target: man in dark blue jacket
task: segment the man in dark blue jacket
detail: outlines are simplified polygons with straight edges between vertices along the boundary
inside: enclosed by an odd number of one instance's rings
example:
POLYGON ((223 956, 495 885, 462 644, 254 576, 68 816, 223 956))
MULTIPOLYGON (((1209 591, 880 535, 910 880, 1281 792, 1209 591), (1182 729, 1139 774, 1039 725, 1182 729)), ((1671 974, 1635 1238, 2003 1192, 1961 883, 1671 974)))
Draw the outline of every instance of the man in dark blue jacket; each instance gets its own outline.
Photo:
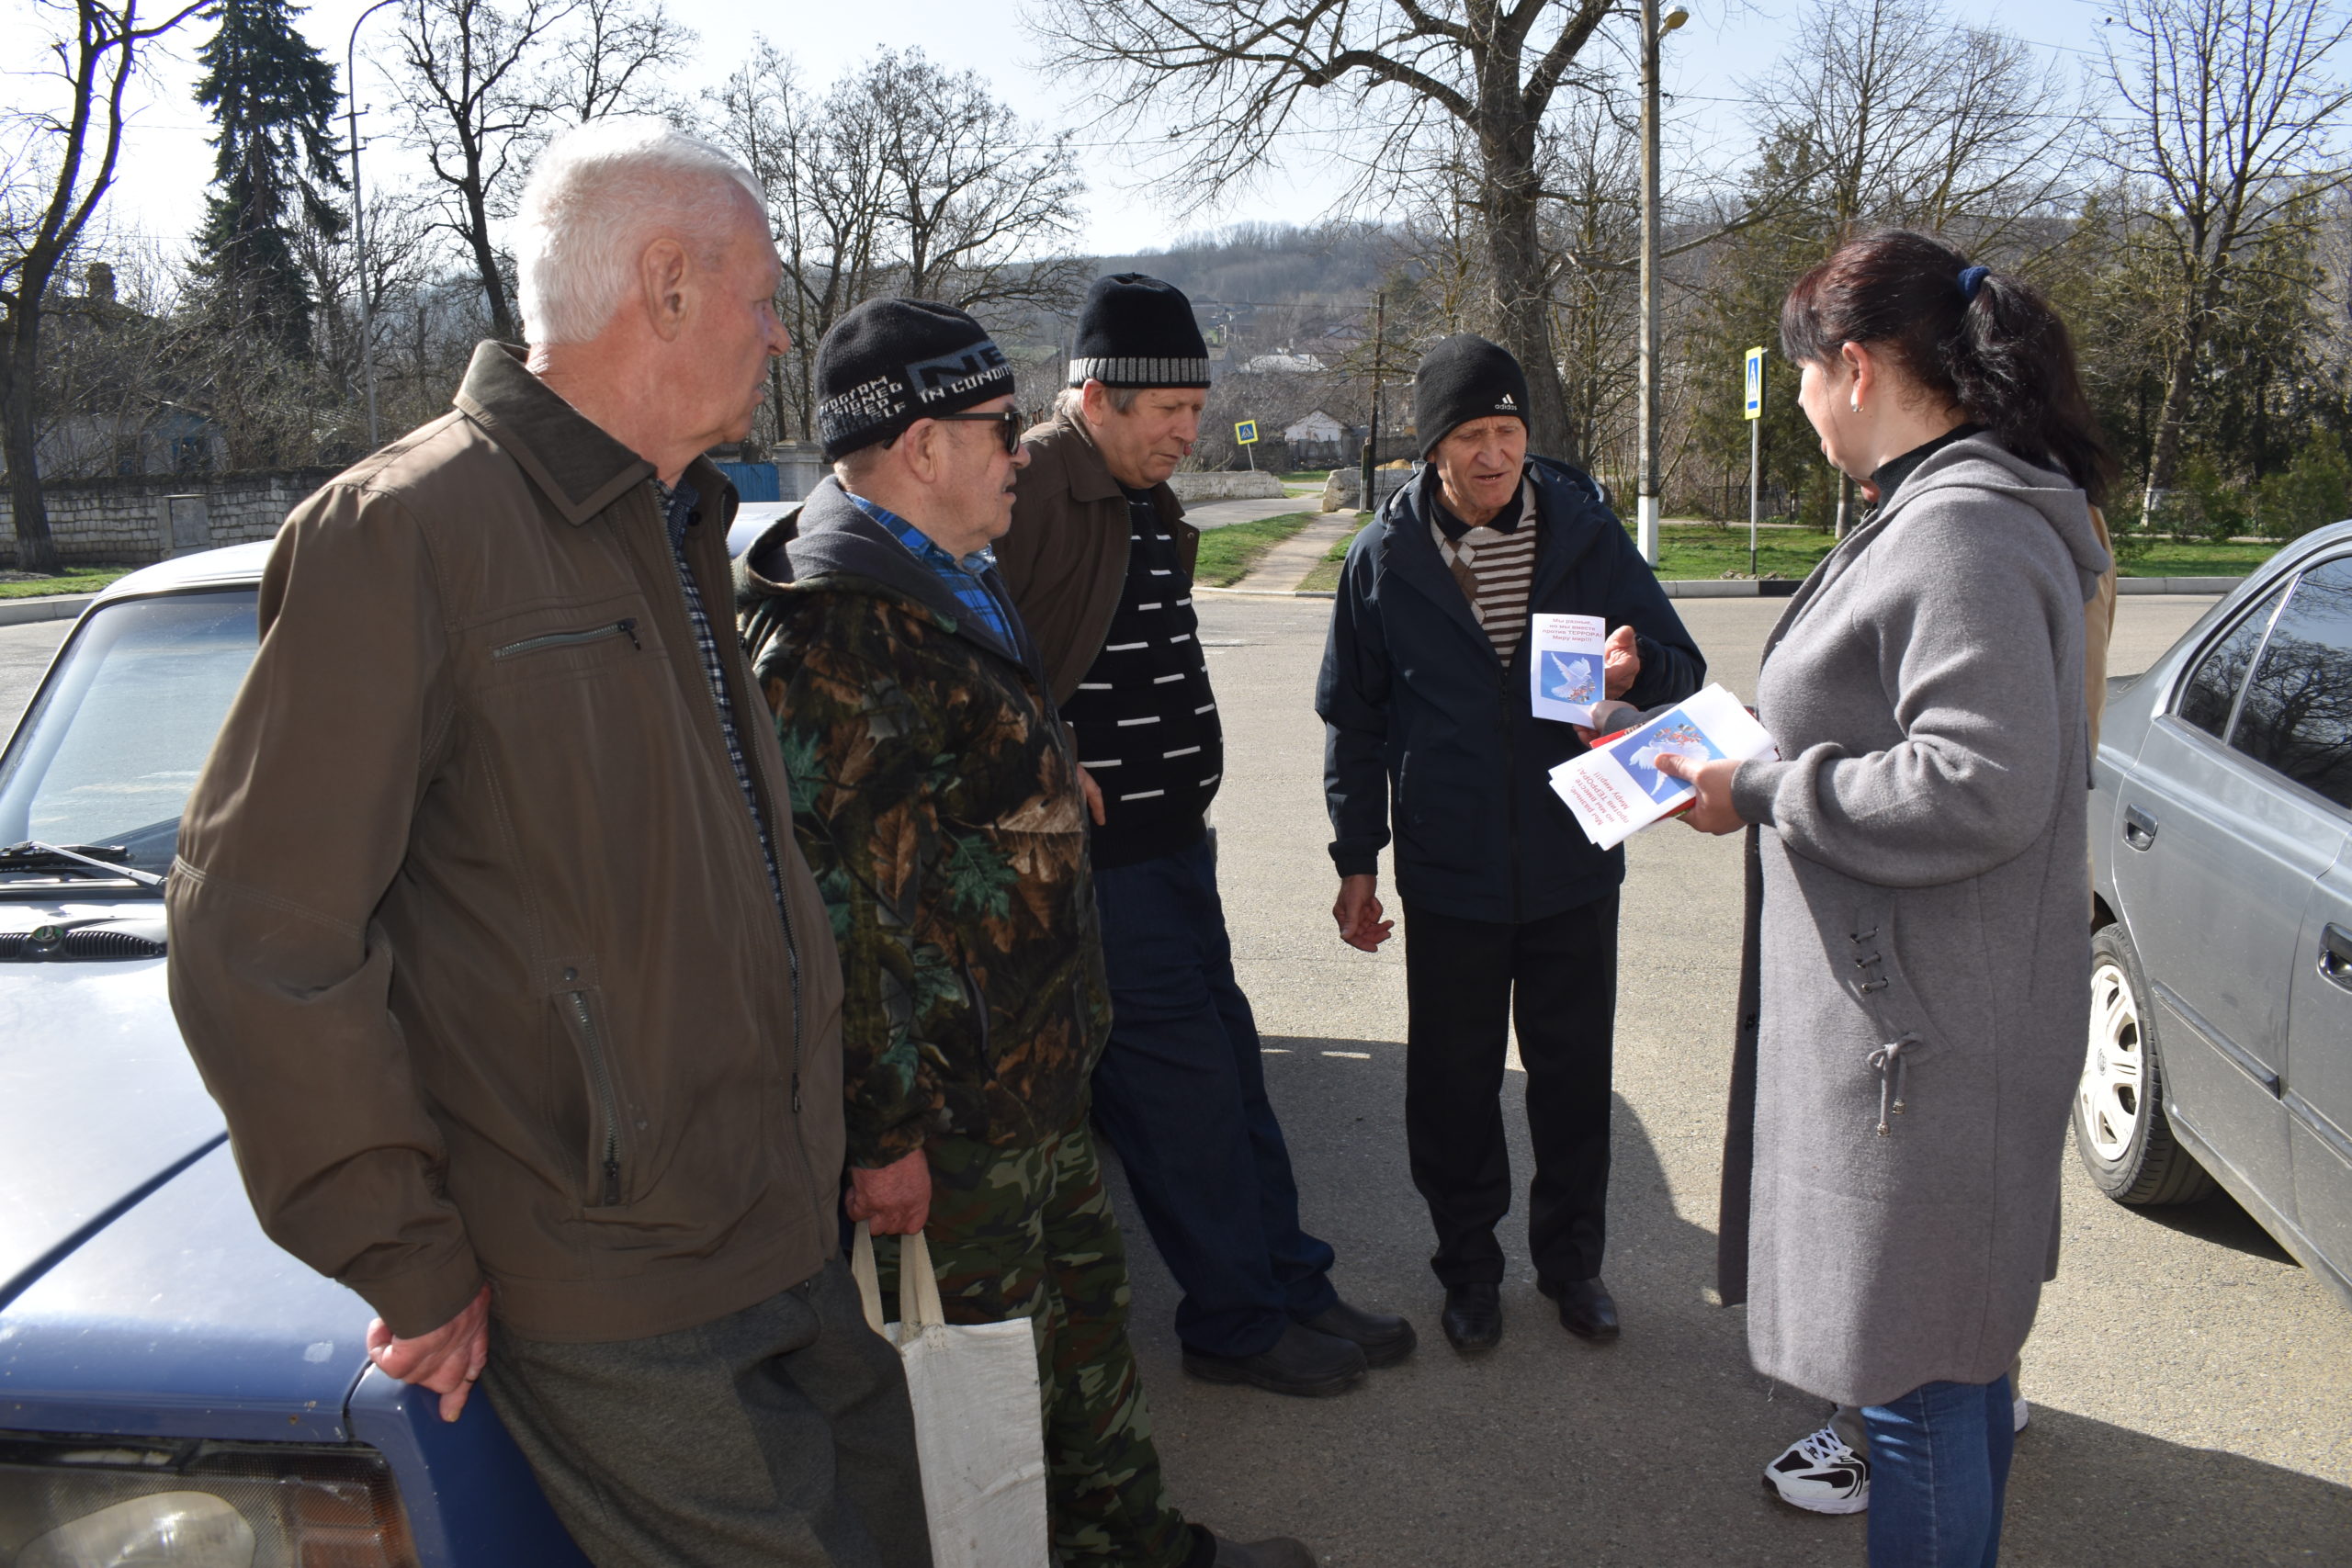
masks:
POLYGON ((1596 849, 1547 784, 1548 770, 1587 748, 1575 728, 1532 715, 1528 615, 1566 612, 1606 619, 1606 694, 1647 708, 1687 697, 1703 682, 1704 660, 1593 480, 1576 468, 1526 454, 1526 382, 1520 366, 1501 346, 1465 333, 1436 344, 1416 375, 1416 423, 1430 463, 1356 537, 1348 554, 1317 686, 1317 709, 1328 725, 1326 784, 1341 889, 1334 912, 1344 941, 1371 952, 1390 933, 1375 892, 1378 852, 1391 839, 1407 931, 1408 1031, 1407 1128, 1411 1171, 1438 1232, 1432 1268, 1447 1291, 1442 1326, 1458 1348, 1483 1349, 1499 1341, 1503 1255, 1494 1232, 1510 1207, 1510 1181, 1499 1100, 1510 1020, 1515 1016, 1536 1170, 1531 1190, 1530 1243, 1541 1289, 1558 1301, 1563 1325, 1587 1340, 1617 1337, 1616 1308, 1600 1277, 1605 1231, 1621 850, 1596 849))

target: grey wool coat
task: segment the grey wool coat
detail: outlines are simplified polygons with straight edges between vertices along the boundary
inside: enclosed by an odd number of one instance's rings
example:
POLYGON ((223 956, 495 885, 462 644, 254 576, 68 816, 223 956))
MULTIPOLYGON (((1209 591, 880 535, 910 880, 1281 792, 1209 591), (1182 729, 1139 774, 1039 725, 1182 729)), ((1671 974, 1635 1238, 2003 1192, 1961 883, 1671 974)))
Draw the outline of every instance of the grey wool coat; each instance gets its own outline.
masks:
POLYGON ((1752 830, 1740 1021, 1723 1194, 1719 1283, 1726 1303, 1746 1300, 1756 1368, 1795 1387, 1852 1405, 1885 1403, 1929 1382, 1991 1382, 2012 1367, 2054 1267, 2064 1131, 2084 1051, 2088 1012, 2087 745, 2083 690, 2084 606, 2109 563, 2079 489, 1976 434, 1933 453, 1801 587, 1766 647, 1758 710, 1781 755, 1738 768, 1732 799, 1752 830))

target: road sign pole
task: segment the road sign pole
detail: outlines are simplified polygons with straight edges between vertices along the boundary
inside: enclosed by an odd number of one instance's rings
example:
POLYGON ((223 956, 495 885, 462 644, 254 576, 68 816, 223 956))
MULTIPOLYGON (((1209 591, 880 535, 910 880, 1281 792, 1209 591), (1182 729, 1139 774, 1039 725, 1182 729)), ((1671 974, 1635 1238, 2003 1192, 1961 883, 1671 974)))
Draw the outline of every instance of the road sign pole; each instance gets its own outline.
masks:
POLYGON ((1746 352, 1744 366, 1743 413, 1751 429, 1751 458, 1749 489, 1750 536, 1750 579, 1757 577, 1758 529, 1760 509, 1760 438, 1764 388, 1764 347, 1754 347, 1746 352))
POLYGON ((1760 501, 1760 419, 1751 419, 1750 507, 1750 578, 1757 576, 1758 532, 1760 501))

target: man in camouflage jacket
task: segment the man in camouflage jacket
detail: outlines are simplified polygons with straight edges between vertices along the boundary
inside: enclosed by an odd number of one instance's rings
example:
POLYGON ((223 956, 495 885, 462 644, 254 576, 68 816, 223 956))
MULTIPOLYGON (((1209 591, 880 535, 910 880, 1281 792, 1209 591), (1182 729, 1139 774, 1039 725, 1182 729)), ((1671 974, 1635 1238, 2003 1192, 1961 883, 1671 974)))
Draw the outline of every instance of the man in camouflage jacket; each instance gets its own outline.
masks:
POLYGON ((1167 1500, 1126 1330, 1128 1285, 1123 1242, 1102 1184, 1087 1122, 1089 1079, 1109 1033, 1110 1015, 1075 750, 1050 699, 1039 658, 986 551, 1008 524, 1017 451, 1010 367, 970 317, 920 301, 876 300, 849 314, 820 349, 820 423, 836 473, 746 552, 736 571, 744 640, 776 720, 794 798, 795 829, 827 907, 846 974, 842 1023, 851 1214, 885 1235, 924 1230, 950 1321, 1036 1320, 1050 1506, 1057 1559, 1067 1564, 1289 1568, 1313 1562, 1295 1541, 1229 1542, 1187 1521, 1167 1500))

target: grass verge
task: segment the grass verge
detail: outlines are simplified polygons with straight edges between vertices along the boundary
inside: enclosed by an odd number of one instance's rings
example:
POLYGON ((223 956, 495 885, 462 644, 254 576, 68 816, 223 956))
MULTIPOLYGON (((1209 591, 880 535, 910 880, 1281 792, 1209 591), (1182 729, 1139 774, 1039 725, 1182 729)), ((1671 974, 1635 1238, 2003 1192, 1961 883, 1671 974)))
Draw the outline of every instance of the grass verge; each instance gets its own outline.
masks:
POLYGON ((137 568, 126 566, 107 566, 69 570, 57 575, 17 581, 0 581, 0 599, 15 599, 96 592, 137 568))
POLYGON ((1307 574, 1297 586, 1299 592, 1336 592, 1347 550, 1363 525, 1361 522, 1348 535, 1333 544, 1321 560, 1307 574))
MULTIPOLYGON (((2142 577, 2231 577, 2246 575, 2266 561, 2278 547, 2268 543, 2211 543, 2180 540, 2140 540, 2127 535, 2119 545, 2120 575, 2142 577)), ((1749 573, 1747 528, 1737 523, 1722 528, 1704 525, 1669 525, 1661 529, 1661 558, 1657 572, 1661 580, 1720 579, 1731 571, 1744 577, 1749 573)), ((1802 581, 1836 543, 1833 535, 1824 531, 1776 528, 1758 532, 1758 573, 1802 581)))
POLYGON ((1266 552, 1317 519, 1317 513, 1304 512, 1203 531, 1193 576, 1196 585, 1226 588, 1246 574, 1266 552))

